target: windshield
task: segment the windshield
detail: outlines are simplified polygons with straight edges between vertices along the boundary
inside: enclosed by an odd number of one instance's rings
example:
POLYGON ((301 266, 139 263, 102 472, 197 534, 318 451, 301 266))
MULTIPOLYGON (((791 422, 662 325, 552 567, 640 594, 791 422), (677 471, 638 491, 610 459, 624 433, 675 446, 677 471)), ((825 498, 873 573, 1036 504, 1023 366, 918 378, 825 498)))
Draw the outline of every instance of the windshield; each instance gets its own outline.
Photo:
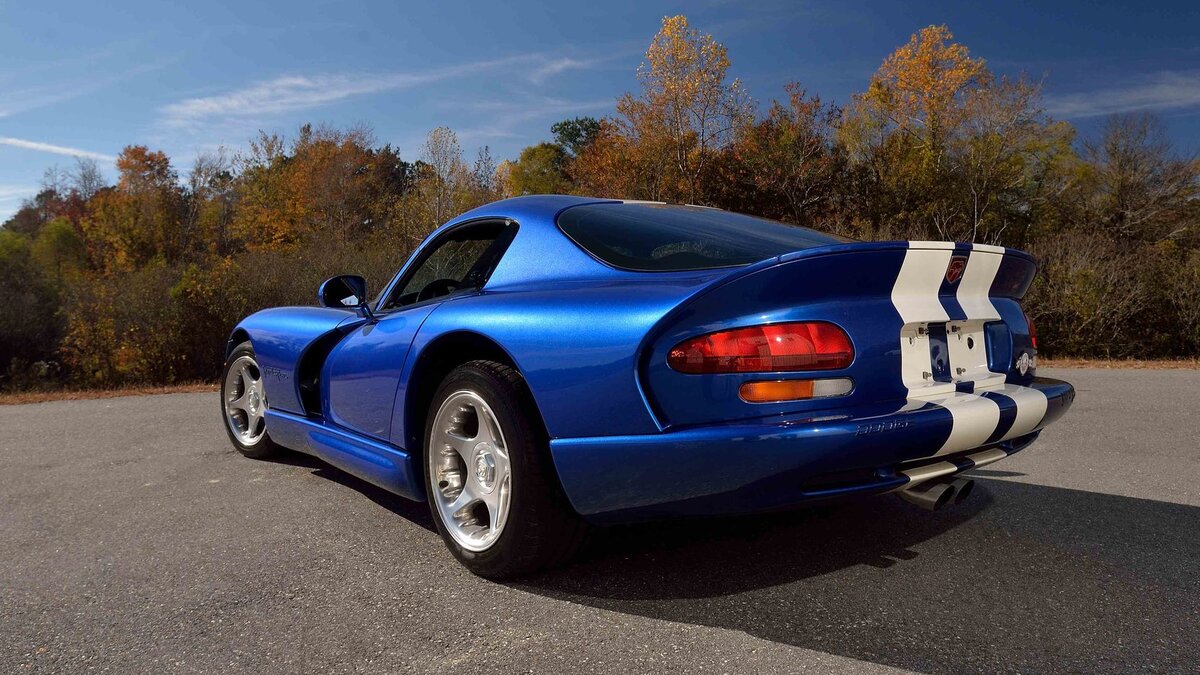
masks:
POLYGON ((574 242, 597 258, 615 267, 636 271, 685 271, 745 265, 794 251, 851 241, 845 238, 775 221, 704 207, 638 203, 609 203, 585 205, 567 209, 558 217, 558 225, 574 242))

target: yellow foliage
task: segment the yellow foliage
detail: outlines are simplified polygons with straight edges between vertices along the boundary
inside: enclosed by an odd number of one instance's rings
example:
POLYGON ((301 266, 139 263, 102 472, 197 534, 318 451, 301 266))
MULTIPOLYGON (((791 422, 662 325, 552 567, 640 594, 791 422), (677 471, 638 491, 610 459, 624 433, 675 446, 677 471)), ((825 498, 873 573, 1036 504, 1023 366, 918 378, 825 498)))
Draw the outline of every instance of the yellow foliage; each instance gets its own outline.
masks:
POLYGON ((888 56, 872 79, 864 98, 878 107, 891 121, 902 129, 935 135, 942 129, 953 127, 961 121, 965 98, 973 88, 988 85, 992 79, 983 59, 972 59, 967 48, 963 45, 951 42, 953 35, 946 26, 928 26, 910 37, 909 42, 888 56))

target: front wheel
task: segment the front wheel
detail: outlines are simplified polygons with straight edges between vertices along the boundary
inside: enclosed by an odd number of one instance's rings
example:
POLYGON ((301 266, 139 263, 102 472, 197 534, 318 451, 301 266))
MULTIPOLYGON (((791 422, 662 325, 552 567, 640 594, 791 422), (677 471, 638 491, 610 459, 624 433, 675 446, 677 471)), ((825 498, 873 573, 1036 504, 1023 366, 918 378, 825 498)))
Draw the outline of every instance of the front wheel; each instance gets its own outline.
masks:
POLYGON ((277 452, 278 447, 267 434, 265 413, 268 405, 262 374, 250 342, 246 341, 237 346, 230 354, 223 370, 221 392, 222 414, 229 437, 236 449, 244 455, 258 459, 269 457, 277 452))
POLYGON ((551 462, 547 440, 525 382, 515 370, 502 364, 475 360, 455 369, 443 382, 432 400, 426 426, 425 461, 426 488, 436 527, 451 552, 472 572, 488 578, 511 577, 560 564, 575 552, 584 538, 587 527, 566 501, 551 462))

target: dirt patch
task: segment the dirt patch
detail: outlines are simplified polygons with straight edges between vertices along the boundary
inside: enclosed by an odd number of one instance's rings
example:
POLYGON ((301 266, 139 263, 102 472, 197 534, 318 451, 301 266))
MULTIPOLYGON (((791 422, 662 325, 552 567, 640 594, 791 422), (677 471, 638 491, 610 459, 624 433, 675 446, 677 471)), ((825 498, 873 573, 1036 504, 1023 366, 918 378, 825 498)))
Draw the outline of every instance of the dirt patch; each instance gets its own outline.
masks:
POLYGON ((119 397, 177 393, 218 392, 218 386, 213 383, 192 383, 180 385, 125 387, 114 389, 97 389, 21 392, 0 394, 0 405, 10 405, 36 403, 54 401, 114 398, 119 397))
POLYGON ((1200 369, 1200 359, 1147 360, 1077 359, 1066 358, 1062 359, 1039 359, 1039 367, 1060 368, 1086 368, 1154 370, 1177 369, 1193 370, 1200 369))

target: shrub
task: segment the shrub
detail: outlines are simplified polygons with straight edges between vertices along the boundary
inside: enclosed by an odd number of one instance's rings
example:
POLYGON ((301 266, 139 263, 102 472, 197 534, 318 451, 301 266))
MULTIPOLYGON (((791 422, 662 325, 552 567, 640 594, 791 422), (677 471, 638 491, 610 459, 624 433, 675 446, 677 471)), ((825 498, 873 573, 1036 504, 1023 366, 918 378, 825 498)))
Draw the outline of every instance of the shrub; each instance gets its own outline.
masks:
POLYGON ((1026 311, 1038 327, 1040 345, 1046 355, 1117 357, 1131 355, 1142 336, 1130 332, 1131 321, 1148 295, 1144 279, 1130 272, 1141 264, 1144 254, 1102 234, 1068 230, 1050 235, 1029 248, 1039 260, 1041 270, 1025 302, 1026 311))

